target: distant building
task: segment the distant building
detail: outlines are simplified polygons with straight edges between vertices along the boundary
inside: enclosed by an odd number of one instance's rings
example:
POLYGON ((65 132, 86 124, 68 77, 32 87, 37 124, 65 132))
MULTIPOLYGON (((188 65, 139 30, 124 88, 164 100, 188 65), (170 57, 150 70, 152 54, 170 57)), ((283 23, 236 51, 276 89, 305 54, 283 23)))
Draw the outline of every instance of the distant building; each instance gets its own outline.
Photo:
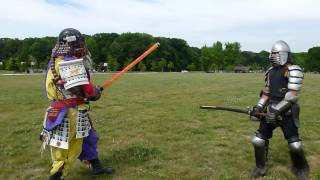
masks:
POLYGON ((252 70, 251 67, 245 66, 235 66, 234 68, 234 72, 237 73, 248 73, 252 70))

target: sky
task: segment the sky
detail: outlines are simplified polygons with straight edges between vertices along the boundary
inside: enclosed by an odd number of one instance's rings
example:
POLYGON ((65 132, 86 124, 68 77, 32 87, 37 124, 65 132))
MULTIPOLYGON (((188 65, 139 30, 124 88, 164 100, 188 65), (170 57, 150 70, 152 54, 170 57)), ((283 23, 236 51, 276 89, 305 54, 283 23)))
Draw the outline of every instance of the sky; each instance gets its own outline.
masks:
POLYGON ((251 51, 258 52, 262 50, 270 50, 273 43, 280 39, 285 41, 290 45, 292 52, 306 52, 309 48, 320 45, 320 19, 320 0, 0 0, 0 37, 19 38, 57 36, 62 29, 72 27, 77 29, 84 34, 92 35, 98 33, 108 33, 141 32, 150 34, 157 37, 180 38, 186 40, 190 46, 201 47, 205 45, 210 46, 216 41, 227 42, 240 42, 242 51, 251 51))

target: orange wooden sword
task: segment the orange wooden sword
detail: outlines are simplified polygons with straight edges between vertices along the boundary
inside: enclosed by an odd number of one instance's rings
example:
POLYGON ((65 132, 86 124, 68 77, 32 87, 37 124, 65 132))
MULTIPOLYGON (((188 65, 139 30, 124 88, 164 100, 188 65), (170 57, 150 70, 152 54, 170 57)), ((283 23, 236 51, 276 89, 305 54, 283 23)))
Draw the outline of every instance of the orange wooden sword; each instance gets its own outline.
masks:
POLYGON ((132 68, 143 59, 157 48, 159 47, 160 43, 158 42, 153 45, 147 50, 137 58, 133 61, 121 71, 115 75, 109 80, 108 80, 101 85, 100 88, 101 91, 105 89, 110 86, 113 82, 126 72, 132 68))

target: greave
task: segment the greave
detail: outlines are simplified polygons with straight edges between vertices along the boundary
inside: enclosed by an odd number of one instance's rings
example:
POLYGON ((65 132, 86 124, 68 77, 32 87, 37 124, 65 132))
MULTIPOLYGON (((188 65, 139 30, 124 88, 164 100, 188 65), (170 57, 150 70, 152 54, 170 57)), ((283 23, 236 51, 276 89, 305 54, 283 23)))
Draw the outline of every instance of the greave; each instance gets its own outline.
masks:
POLYGON ((294 167, 298 169, 304 169, 309 168, 308 162, 307 161, 304 155, 304 153, 302 149, 300 152, 294 152, 290 151, 290 154, 292 162, 294 167))
POLYGON ((250 178, 256 178, 261 177, 266 175, 266 170, 265 166, 267 158, 268 146, 268 140, 265 140, 256 135, 252 139, 252 143, 254 147, 255 154, 256 166, 250 174, 250 178))
POLYGON ((289 144, 289 151, 292 162, 292 171, 296 176, 298 180, 306 180, 308 176, 309 172, 309 166, 304 154, 304 152, 302 148, 302 145, 301 141, 296 142, 290 143, 289 144))
POLYGON ((264 168, 267 160, 268 147, 269 141, 261 138, 256 135, 257 136, 254 136, 252 140, 252 145, 253 143, 255 153, 256 167, 260 168, 264 168))
POLYGON ((265 166, 267 154, 266 153, 266 148, 265 146, 261 147, 256 147, 255 145, 254 149, 255 153, 256 167, 260 168, 264 168, 265 166))

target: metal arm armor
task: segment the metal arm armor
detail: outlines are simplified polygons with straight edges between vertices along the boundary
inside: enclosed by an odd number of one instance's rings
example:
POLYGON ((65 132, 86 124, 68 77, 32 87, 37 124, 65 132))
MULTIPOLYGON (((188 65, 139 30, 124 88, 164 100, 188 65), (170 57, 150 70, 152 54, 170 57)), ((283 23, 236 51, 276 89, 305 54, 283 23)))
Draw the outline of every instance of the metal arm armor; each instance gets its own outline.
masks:
POLYGON ((288 90, 300 91, 302 87, 302 82, 304 78, 303 71, 298 65, 291 65, 289 66, 288 67, 288 90))
POLYGON ((273 108, 279 112, 282 112, 288 109, 293 104, 297 103, 298 99, 298 95, 297 97, 292 91, 300 91, 302 87, 302 82, 304 77, 302 69, 297 65, 291 65, 289 66, 288 67, 288 91, 285 95, 284 99, 280 102, 274 107, 273 108))

